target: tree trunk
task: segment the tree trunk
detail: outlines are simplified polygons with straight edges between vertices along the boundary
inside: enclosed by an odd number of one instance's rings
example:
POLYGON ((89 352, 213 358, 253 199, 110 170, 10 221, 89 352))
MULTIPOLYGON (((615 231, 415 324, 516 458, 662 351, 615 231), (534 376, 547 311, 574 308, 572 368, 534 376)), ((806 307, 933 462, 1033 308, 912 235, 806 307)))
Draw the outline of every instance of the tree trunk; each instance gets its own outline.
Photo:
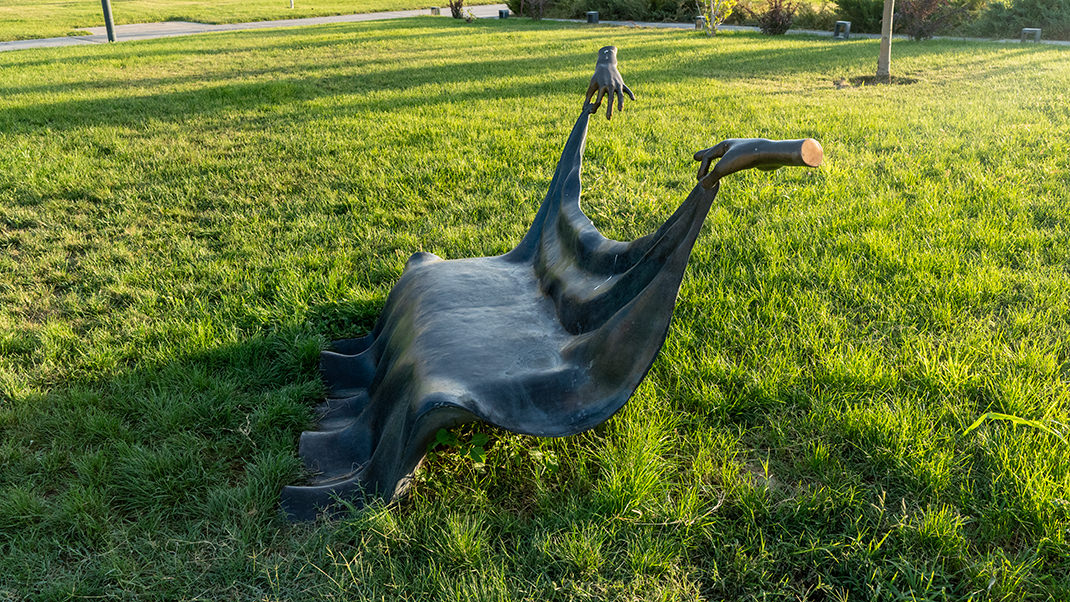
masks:
POLYGON ((885 0, 884 5, 881 38, 880 51, 876 75, 877 79, 885 82, 890 81, 890 56, 894 6, 894 0, 885 0))

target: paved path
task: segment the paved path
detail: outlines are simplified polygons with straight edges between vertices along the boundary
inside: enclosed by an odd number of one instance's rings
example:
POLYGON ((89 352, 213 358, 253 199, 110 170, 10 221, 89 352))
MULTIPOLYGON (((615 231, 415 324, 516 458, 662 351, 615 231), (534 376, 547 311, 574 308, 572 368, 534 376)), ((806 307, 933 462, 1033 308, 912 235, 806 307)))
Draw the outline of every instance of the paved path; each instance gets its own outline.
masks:
MULTIPOLYGON (((207 24, 177 21, 157 23, 119 25, 115 27, 117 40, 136 40, 191 35, 211 32, 318 25, 336 23, 372 21, 430 15, 430 9, 421 9, 293 19, 225 24, 207 24)), ((17 50, 22 49, 107 43, 105 27, 86 28, 92 35, 0 42, 0 51, 17 50)), ((627 21, 601 21, 602 25, 694 30, 694 25, 689 23, 640 22, 627 21)), ((504 3, 467 7, 476 18, 497 18, 499 10, 508 8, 504 3)), ((787 34, 830 36, 832 32, 826 31, 792 29, 787 34)), ((728 31, 759 31, 756 27, 723 25, 719 28, 728 31)), ((994 41, 989 39, 939 36, 935 38, 966 41, 994 41)), ((878 34, 851 33, 852 38, 868 39, 879 38, 878 34)), ((1045 40, 1040 43, 1068 46, 1070 41, 1045 40)), ((546 19, 551 21, 582 22, 579 20, 557 19, 546 19)), ((1018 40, 1006 39, 997 42, 1018 43, 1018 40)), ((441 9, 443 14, 448 15, 450 10, 445 6, 441 9)), ((906 39, 906 36, 897 35, 896 38, 906 39)))
MULTIPOLYGON (((603 20, 599 24, 610 26, 645 27, 690 30, 695 30, 694 23, 663 22, 608 21, 603 20)), ((976 38, 948 36, 934 36, 934 39, 979 42, 1020 43, 1020 39, 1008 39, 976 38)), ((810 35, 831 37, 832 32, 828 30, 789 29, 786 33, 788 35, 810 35)), ((761 30, 756 26, 720 25, 718 29, 724 31, 738 31, 757 32, 761 30)), ((851 39, 879 39, 881 34, 872 34, 851 32, 851 39)), ((1041 40, 1040 44, 1049 44, 1066 46, 1070 45, 1070 41, 1052 40, 1041 40)), ((547 18, 546 21, 575 22, 583 22, 582 20, 566 19, 555 19, 547 18)), ((895 34, 893 39, 910 40, 909 36, 901 34, 895 34)))

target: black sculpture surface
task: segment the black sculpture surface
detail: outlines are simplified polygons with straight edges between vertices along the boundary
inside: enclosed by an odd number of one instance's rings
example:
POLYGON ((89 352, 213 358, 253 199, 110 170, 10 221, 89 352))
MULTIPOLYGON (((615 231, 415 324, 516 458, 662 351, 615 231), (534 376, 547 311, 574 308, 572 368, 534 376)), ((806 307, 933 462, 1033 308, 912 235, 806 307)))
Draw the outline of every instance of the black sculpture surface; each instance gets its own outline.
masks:
POLYGON ((519 433, 541 436, 562 436, 580 433, 605 421, 625 404, 652 364, 665 339, 688 258, 723 176, 742 169, 821 164, 822 152, 816 141, 729 140, 697 154, 700 181, 680 207, 655 233, 628 243, 604 238, 580 209, 580 171, 589 118, 608 94, 607 118, 612 116, 614 95, 621 110, 624 93, 635 99, 616 70, 616 48, 602 48, 583 109, 569 137, 546 196, 527 234, 516 248, 502 256, 444 260, 430 253, 416 253, 409 259, 372 333, 363 338, 340 341, 322 355, 321 370, 329 389, 318 430, 302 434, 299 453, 315 476, 310 485, 283 488, 281 506, 292 520, 310 520, 340 497, 359 503, 366 496, 392 497, 403 491, 437 431, 471 421, 483 421, 519 433))

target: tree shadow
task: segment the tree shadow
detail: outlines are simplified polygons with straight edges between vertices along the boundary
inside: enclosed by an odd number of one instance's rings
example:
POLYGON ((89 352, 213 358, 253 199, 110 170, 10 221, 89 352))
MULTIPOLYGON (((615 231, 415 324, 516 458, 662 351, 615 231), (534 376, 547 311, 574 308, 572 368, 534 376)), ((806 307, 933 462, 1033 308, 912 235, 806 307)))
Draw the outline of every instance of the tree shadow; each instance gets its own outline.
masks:
MULTIPOLYGON (((274 102, 292 103, 343 95, 351 98, 338 111, 431 109, 446 103, 507 98, 535 98, 583 88, 590 61, 588 51, 534 57, 521 48, 511 55, 473 60, 450 60, 434 66, 378 69, 381 59, 349 56, 312 60, 280 66, 175 76, 83 80, 56 84, 0 85, 0 94, 12 99, 28 93, 47 97, 30 105, 16 105, 0 110, 0 121, 10 131, 23 132, 42 127, 60 129, 104 125, 129 125, 142 121, 145 114, 155 121, 176 121, 238 109, 249 109, 274 102), (122 97, 102 97, 49 101, 50 97, 86 91, 119 91, 132 88, 161 91, 122 97), (384 99, 366 97, 370 92, 403 92, 428 86, 450 90, 449 94, 430 94, 423 90, 384 99), (172 90, 193 84, 200 85, 196 90, 172 90), (459 93, 454 87, 467 84, 459 93)), ((789 47, 756 52, 748 48, 703 52, 710 43, 702 37, 672 32, 660 32, 660 39, 650 40, 651 33, 624 29, 612 32, 622 51, 626 76, 637 84, 784 77, 802 73, 833 71, 869 58, 852 46, 834 44, 822 38, 793 38, 789 47), (691 46, 697 51, 672 70, 649 65, 661 56, 691 46), (643 44, 633 49, 626 46, 631 36, 642 36, 643 44)), ((40 63, 63 64, 130 59, 162 61, 173 57, 208 57, 282 50, 299 41, 301 49, 329 48, 355 40, 361 43, 400 42, 418 47, 424 41, 470 35, 474 29, 480 32, 482 45, 473 52, 495 50, 506 36, 525 31, 559 30, 562 25, 525 22, 504 26, 492 21, 463 25, 427 18, 415 32, 407 21, 379 22, 256 32, 257 38, 242 32, 226 33, 225 48, 206 40, 197 45, 183 44, 178 51, 163 41, 152 41, 77 57, 7 63, 10 68, 40 63), (326 34, 328 39, 306 39, 326 34)), ((604 41, 606 34, 592 30, 581 37, 572 36, 572 43, 604 41)), ((906 45, 897 52, 906 57, 932 52, 927 47, 906 45)), ((758 34, 735 34, 734 39, 745 41, 758 34)), ((1002 68, 1011 70, 1012 54, 1002 68)), ((989 59, 984 70, 991 71, 994 66, 989 59)))

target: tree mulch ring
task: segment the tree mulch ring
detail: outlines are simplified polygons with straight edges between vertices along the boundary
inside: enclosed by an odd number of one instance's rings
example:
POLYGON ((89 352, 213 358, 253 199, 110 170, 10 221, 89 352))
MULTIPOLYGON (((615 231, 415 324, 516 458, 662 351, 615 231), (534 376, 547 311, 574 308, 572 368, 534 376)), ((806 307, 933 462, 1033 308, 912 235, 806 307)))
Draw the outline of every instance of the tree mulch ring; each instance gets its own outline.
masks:
POLYGON ((920 79, 906 77, 892 76, 889 78, 880 78, 871 75, 869 76, 862 76, 854 77, 849 80, 841 78, 834 81, 834 85, 839 89, 850 87, 878 85, 884 85, 888 84, 895 85, 904 85, 917 83, 920 79))

